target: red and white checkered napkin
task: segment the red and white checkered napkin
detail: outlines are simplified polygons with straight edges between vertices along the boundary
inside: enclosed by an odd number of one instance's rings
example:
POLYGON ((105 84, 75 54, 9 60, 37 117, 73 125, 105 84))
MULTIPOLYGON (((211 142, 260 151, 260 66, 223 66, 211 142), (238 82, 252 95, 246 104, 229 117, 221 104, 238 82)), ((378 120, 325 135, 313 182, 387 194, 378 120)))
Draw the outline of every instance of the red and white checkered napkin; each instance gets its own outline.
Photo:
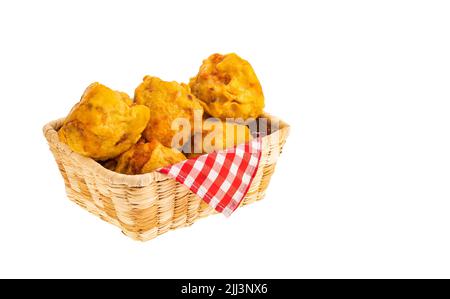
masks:
POLYGON ((240 145, 236 147, 199 156, 199 157, 186 160, 176 164, 158 169, 162 173, 167 174, 186 186, 217 211, 222 213, 227 216, 231 215, 238 206, 246 194, 256 173, 261 156, 261 138, 256 138, 248 143, 240 145))

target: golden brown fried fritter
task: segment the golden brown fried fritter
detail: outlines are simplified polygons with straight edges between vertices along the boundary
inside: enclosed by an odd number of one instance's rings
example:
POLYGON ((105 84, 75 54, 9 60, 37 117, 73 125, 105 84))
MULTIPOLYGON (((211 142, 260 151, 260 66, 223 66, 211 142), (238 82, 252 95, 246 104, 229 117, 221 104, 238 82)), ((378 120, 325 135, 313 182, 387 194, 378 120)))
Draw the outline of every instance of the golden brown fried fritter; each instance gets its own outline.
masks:
POLYGON ((210 153, 217 150, 221 150, 235 146, 252 140, 251 132, 247 126, 240 124, 228 122, 224 122, 217 119, 209 118, 211 119, 204 120, 202 133, 198 133, 193 136, 188 144, 185 145, 184 150, 191 153, 187 153, 188 158, 193 158, 203 154, 210 153))
POLYGON ((128 95, 122 92, 115 91, 99 83, 92 83, 85 91, 80 101, 74 106, 65 120, 62 127, 58 133, 60 140, 68 145, 74 151, 83 155, 99 160, 105 160, 113 158, 124 152, 137 142, 146 126, 149 119, 149 109, 143 105, 134 105, 128 95))
POLYGON ((194 112, 195 110, 200 120, 203 114, 203 109, 196 97, 192 95, 188 86, 184 84, 180 84, 174 81, 170 82, 164 81, 156 77, 146 76, 141 84, 136 88, 135 95, 135 99, 136 103, 145 105, 150 108, 151 116, 148 125, 143 134, 147 140, 157 139, 164 145, 168 147, 179 147, 179 144, 173 144, 173 137, 177 134, 181 133, 182 128, 172 129, 173 121, 178 118, 184 118, 192 128, 186 132, 185 137, 187 139, 189 135, 193 133, 194 123, 194 112))
POLYGON ((191 78, 190 85, 192 92, 201 102, 206 112, 215 117, 223 119, 228 118, 241 118, 245 119, 258 117, 263 112, 264 104, 264 97, 260 83, 251 65, 245 60, 233 53, 225 55, 214 54, 204 60, 196 77, 191 78))
POLYGON ((156 140, 154 139, 150 142, 139 142, 119 157, 115 171, 120 173, 133 175, 134 174, 141 174, 150 172, 158 168, 174 164, 181 161, 185 160, 186 158, 182 153, 175 149, 166 147, 156 140))

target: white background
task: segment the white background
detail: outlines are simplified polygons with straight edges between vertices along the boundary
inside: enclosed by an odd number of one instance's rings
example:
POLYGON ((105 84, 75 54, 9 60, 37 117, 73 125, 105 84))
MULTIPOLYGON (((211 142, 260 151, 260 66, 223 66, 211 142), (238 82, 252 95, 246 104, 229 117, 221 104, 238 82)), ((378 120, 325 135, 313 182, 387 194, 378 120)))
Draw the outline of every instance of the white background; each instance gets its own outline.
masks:
POLYGON ((0 277, 94 277, 217 278, 450 277, 450 8, 447 1, 226 1, 0 1, 0 82, 1 108, 0 277), (97 81, 132 94, 144 75, 149 74, 168 80, 186 81, 196 73, 202 60, 214 52, 235 52, 251 62, 263 86, 266 98, 266 110, 290 122, 292 130, 265 199, 251 206, 238 210, 229 220, 219 215, 202 220, 188 228, 170 232, 147 243, 136 242, 122 235, 120 230, 80 209, 66 198, 62 180, 41 131, 46 122, 66 115, 88 84, 97 81))

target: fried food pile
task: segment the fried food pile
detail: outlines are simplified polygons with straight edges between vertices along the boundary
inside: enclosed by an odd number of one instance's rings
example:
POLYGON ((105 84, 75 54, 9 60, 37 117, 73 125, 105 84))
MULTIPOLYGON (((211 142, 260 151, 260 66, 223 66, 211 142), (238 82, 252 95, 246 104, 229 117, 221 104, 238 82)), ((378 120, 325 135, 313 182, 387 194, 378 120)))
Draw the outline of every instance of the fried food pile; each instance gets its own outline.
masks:
POLYGON ((264 98, 261 86, 250 64, 235 54, 213 54, 204 61, 197 76, 191 79, 189 85, 172 81, 165 81, 153 76, 145 76, 143 82, 136 88, 133 101, 126 93, 113 90, 99 83, 93 83, 85 91, 80 100, 70 111, 58 133, 61 142, 66 143, 73 151, 96 160, 106 168, 116 172, 131 175, 151 172, 159 168, 214 151, 232 147, 252 140, 252 134, 242 120, 258 117, 263 113, 264 98), (228 119, 235 117, 237 122, 228 119))
POLYGON ((233 53, 225 55, 214 54, 204 60, 196 77, 192 77, 189 84, 194 95, 198 97, 206 111, 212 116, 223 119, 228 118, 256 118, 263 112, 264 104, 264 97, 260 83, 251 65, 245 60, 233 53))

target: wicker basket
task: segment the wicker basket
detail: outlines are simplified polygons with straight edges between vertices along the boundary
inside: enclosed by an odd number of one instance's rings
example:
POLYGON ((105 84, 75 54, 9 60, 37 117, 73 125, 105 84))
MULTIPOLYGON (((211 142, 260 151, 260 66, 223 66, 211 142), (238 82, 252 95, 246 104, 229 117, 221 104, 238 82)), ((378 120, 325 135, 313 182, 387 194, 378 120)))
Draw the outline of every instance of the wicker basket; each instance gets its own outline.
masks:
MULTIPOLYGON (((200 218, 216 213, 214 209, 205 203, 196 195, 183 185, 171 178, 158 172, 153 172, 141 175, 127 175, 116 173, 107 169, 92 159, 80 155, 74 152, 66 145, 59 141, 57 131, 63 123, 63 119, 50 122, 44 126, 43 131, 64 180, 68 198, 100 218, 121 228, 124 234, 134 239, 143 241, 152 239, 172 229, 190 225, 200 218)), ((262 155, 256 175, 241 205, 247 205, 263 198, 271 176, 274 171, 276 160, 281 151, 289 132, 289 126, 285 123, 276 118, 266 114, 269 121, 279 120, 279 129, 262 138, 262 155)))

